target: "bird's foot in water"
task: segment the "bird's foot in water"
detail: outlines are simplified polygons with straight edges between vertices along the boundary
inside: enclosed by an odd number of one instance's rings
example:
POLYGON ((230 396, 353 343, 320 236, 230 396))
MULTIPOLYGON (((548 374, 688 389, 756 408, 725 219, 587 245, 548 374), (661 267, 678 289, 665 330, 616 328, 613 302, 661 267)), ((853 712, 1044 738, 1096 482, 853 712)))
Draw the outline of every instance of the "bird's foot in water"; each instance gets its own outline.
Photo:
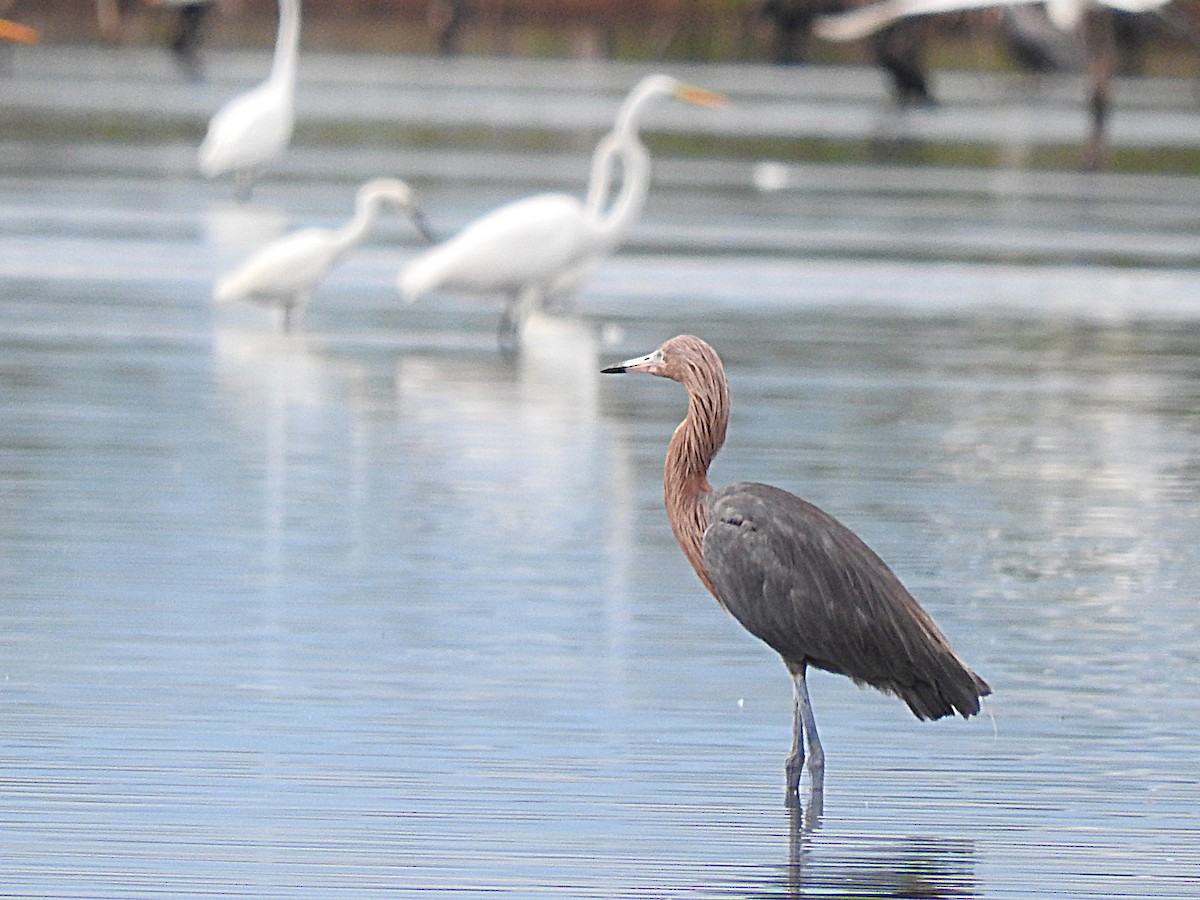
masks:
POLYGON ((807 760, 803 752, 790 754, 785 762, 786 780, 785 804, 790 808, 799 808, 803 806, 801 782, 806 763, 809 775, 808 802, 810 809, 814 806, 819 810, 823 805, 824 767, 824 752, 818 743, 809 747, 807 760))

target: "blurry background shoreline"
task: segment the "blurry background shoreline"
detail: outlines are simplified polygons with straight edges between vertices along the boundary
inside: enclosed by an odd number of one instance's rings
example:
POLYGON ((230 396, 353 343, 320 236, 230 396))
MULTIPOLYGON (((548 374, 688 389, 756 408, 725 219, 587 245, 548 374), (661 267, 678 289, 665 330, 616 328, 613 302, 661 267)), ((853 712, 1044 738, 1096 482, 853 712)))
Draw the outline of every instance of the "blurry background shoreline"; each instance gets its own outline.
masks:
MULTIPOLYGON (((439 55, 439 39, 453 15, 462 16, 454 49, 466 55, 694 62, 773 62, 777 35, 773 20, 756 0, 390 0, 304 0, 303 48, 318 51, 439 55)), ((103 34, 93 3, 76 0, 17 0, 0 13, 39 30, 47 43, 164 45, 172 29, 174 7, 125 2, 119 31, 103 34)), ((930 69, 1013 70, 1015 61, 994 39, 994 11, 940 16, 930 20, 931 37, 923 55, 930 69)), ((262 0, 217 0, 206 24, 208 48, 270 48, 275 36, 276 4, 262 0)), ((1198 70, 1196 41, 1148 15, 1139 18, 1154 39, 1142 41, 1138 72, 1151 76, 1195 77, 1198 70)), ((862 41, 842 46, 810 37, 801 48, 803 62, 815 64, 867 63, 870 58, 862 41)), ((1172 6, 1178 22, 1200 22, 1200 7, 1188 0, 1172 6)))
MULTIPOLYGON (((1088 129, 1083 72, 1042 76, 1019 72, 983 13, 929 19, 922 55, 938 103, 934 108, 896 109, 888 79, 862 43, 835 45, 810 37, 800 48, 803 64, 775 65, 777 35, 757 3, 490 2, 472 0, 453 41, 455 53, 442 52, 446 26, 455 6, 414 0, 351 3, 305 2, 296 146, 328 143, 417 149, 444 140, 447 127, 457 129, 455 144, 522 152, 577 151, 592 145, 611 111, 601 105, 580 130, 578 116, 543 113, 548 88, 565 85, 611 93, 612 103, 639 74, 661 68, 734 96, 732 114, 683 128, 653 127, 646 139, 656 157, 844 164, 890 162, 899 165, 1078 170, 1088 129), (451 69, 476 82, 483 99, 475 112, 460 108, 449 122, 437 92, 451 69), (355 93, 341 90, 354 79, 355 93)), ((215 2, 204 25, 202 84, 181 80, 166 50, 175 21, 173 7, 131 4, 117 33, 102 34, 93 3, 19 1, 0 13, 41 31, 40 46, 0 46, 0 133, 10 140, 88 140, 199 141, 208 115, 231 95, 262 77, 276 26, 275 3, 215 2), (89 85, 82 94, 68 78, 89 85)), ((1200 85, 1197 46, 1148 15, 1138 20, 1155 32, 1114 83, 1109 172, 1200 174, 1200 85)), ((1194 6, 1179 4, 1179 16, 1191 16, 1194 6)))

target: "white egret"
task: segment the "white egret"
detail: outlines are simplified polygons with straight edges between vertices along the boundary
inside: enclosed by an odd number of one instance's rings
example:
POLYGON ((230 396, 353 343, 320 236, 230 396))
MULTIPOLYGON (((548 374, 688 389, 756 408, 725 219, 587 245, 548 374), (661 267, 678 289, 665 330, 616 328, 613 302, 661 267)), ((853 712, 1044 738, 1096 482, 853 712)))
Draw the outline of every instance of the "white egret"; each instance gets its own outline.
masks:
POLYGON ((645 204, 650 182, 650 155, 638 136, 639 117, 648 103, 656 97, 673 97, 692 103, 717 106, 727 101, 722 95, 686 84, 666 75, 652 75, 641 80, 630 92, 617 113, 614 126, 595 149, 586 200, 564 193, 545 193, 508 203, 470 223, 456 236, 416 257, 398 276, 397 287, 404 302, 412 303, 431 290, 444 289, 482 296, 503 295, 506 303, 501 325, 502 343, 518 340, 521 323, 528 311, 545 307, 548 300, 569 295, 578 290, 600 261, 618 245, 635 225, 645 204), (616 165, 621 167, 621 188, 609 204, 616 165))
POLYGON ((243 201, 249 197, 254 181, 269 162, 281 154, 291 140, 294 122, 293 103, 300 32, 300 0, 280 0, 278 28, 271 72, 268 78, 251 90, 228 101, 211 119, 207 133, 198 151, 198 167, 203 176, 210 178, 232 171, 235 175, 235 195, 243 201))
POLYGON ((1089 6, 1101 6, 1129 13, 1148 13, 1166 5, 1169 0, 881 0, 846 12, 818 17, 813 30, 816 35, 832 41, 848 41, 864 38, 881 30, 896 21, 907 18, 997 7, 1042 4, 1053 24, 1061 30, 1069 30, 1078 26, 1089 6))
POLYGON ((1156 12, 1170 0, 882 0, 844 13, 818 17, 813 30, 818 36, 835 41, 851 41, 871 35, 901 19, 978 9, 1043 4, 1051 23, 1063 32, 1079 30, 1085 51, 1089 91, 1088 103, 1091 122, 1086 158, 1088 168, 1099 166, 1106 154, 1106 128, 1109 110, 1109 93, 1114 67, 1111 17, 1096 15, 1100 11, 1113 10, 1136 14, 1156 12))
POLYGON ((357 192, 355 214, 345 225, 338 229, 306 228, 288 234, 262 248, 234 270, 219 279, 214 290, 214 301, 224 303, 240 300, 280 307, 284 331, 300 325, 315 288, 333 267, 360 243, 374 225, 384 202, 407 212, 420 232, 427 240, 431 238, 408 185, 397 179, 381 178, 365 182, 357 192))

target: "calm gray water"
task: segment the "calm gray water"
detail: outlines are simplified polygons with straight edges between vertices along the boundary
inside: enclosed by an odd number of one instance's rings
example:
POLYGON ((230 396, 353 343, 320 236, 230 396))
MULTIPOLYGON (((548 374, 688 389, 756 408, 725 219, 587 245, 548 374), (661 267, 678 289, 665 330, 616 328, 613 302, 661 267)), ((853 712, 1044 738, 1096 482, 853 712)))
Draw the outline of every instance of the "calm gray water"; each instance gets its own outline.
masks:
MULTIPOLYGON (((232 208, 226 184, 76 169, 63 145, 0 176, 0 895, 49 897, 241 896, 898 897, 1194 897, 1200 893, 1200 622, 1195 585, 1200 568, 1200 332, 1196 186, 1186 179, 1076 179, 976 172, 956 178, 884 169, 792 168, 778 193, 756 193, 748 164, 714 184, 671 162, 630 247, 603 267, 580 301, 584 322, 560 323, 514 362, 495 352, 496 311, 446 296, 403 309, 391 283, 416 244, 405 223, 392 220, 320 290, 304 333, 284 338, 257 311, 211 307, 212 278, 285 221, 335 223, 346 215, 355 183, 378 172, 327 158, 341 178, 266 182, 249 209, 232 208), (996 693, 979 719, 920 724, 898 702, 819 673, 810 681, 829 761, 824 818, 799 831, 781 803, 791 687, 779 660, 716 608, 675 547, 660 505, 661 454, 685 404, 678 386, 656 379, 602 379, 594 372, 685 330, 703 335, 722 352, 732 383, 734 418, 713 482, 758 478, 796 490, 849 522, 888 560, 996 693)), ((436 226, 447 232, 498 201, 547 186, 413 179, 436 226)))

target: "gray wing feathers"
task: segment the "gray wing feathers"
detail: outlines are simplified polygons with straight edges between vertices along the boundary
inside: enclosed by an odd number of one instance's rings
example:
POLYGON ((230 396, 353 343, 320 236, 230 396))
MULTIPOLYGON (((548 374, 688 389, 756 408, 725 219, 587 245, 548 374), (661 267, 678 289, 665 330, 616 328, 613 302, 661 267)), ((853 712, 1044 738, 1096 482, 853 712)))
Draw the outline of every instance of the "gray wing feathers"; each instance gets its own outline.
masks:
POLYGON ((988 693, 987 685, 963 664, 930 618, 881 559, 849 529, 822 510, 786 491, 763 484, 739 483, 713 494, 703 546, 704 563, 724 605, 744 627, 778 652, 792 665, 811 665, 837 673, 901 697, 919 718, 937 718, 957 711, 965 716, 978 712, 980 695, 988 693))

